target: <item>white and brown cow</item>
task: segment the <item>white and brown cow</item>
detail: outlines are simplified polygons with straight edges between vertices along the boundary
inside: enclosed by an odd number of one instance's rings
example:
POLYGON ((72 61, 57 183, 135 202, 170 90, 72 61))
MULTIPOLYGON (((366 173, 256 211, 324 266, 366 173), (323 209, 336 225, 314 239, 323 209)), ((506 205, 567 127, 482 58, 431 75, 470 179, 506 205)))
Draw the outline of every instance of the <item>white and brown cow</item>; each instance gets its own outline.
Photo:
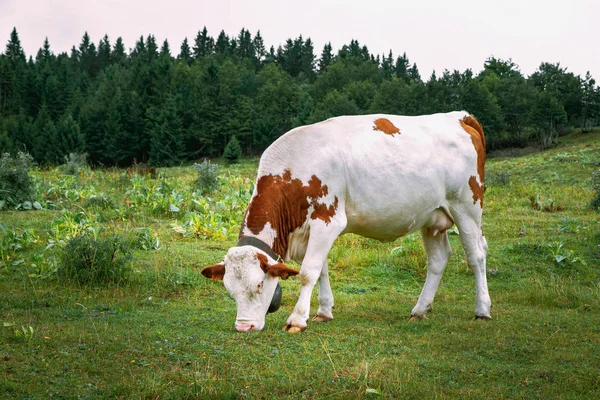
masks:
POLYGON ((298 301, 284 328, 291 333, 306 329, 310 308, 310 298, 314 285, 319 281, 319 307, 315 318, 318 322, 331 320, 334 302, 328 276, 327 254, 338 236, 345 233, 353 233, 383 241, 389 241, 421 230, 427 256, 427 274, 425 283, 411 317, 422 318, 429 310, 451 251, 446 231, 456 223, 476 284, 476 318, 490 319, 490 302, 486 277, 486 261, 487 243, 482 231, 482 216, 485 152, 485 139, 481 126, 473 116, 464 111, 422 116, 371 115, 338 117, 319 123, 294 129, 276 140, 261 156, 256 185, 241 228, 239 245, 229 250, 223 262, 203 269, 202 274, 213 279, 222 279, 226 288, 237 304, 236 329, 240 331, 260 330, 264 327, 266 311, 276 307, 281 294, 277 279, 299 274, 302 285, 298 301), (282 264, 281 260, 301 262, 300 272, 282 264))

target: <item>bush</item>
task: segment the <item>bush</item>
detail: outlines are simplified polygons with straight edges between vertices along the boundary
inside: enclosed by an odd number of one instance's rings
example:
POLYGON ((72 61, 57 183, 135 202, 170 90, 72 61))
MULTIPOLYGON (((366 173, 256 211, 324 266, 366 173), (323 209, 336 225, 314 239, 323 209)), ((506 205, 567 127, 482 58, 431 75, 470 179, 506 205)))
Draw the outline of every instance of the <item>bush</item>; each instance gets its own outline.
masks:
POLYGON ((591 210, 600 211, 600 170, 596 171, 592 175, 591 183, 592 189, 595 193, 594 192, 594 197, 591 202, 590 205, 591 210))
POLYGON ((510 182, 511 174, 506 171, 502 171, 498 173, 487 173, 486 176, 486 185, 495 186, 506 186, 510 184, 510 182))
POLYGON ((131 249, 118 237, 98 239, 83 235, 69 240, 66 245, 61 249, 57 274, 62 281, 73 282, 88 285, 114 283, 120 283, 126 279, 130 271, 130 263, 132 259, 131 249))
POLYGON ((78 175, 82 171, 90 170, 87 161, 87 153, 70 153, 68 157, 66 155, 64 158, 65 162, 63 165, 59 166, 59 170, 63 173, 67 175, 78 175))
POLYGON ((229 163, 236 163, 241 155, 241 147, 238 141, 234 135, 226 146, 224 150, 223 156, 227 161, 229 163))
POLYGON ((218 164, 212 164, 205 159, 201 164, 194 163, 194 167, 198 173, 198 177, 195 183, 197 189, 204 195, 205 195, 218 189, 220 185, 218 174, 218 164))
POLYGON ((32 200, 35 194, 35 186, 32 179, 29 175, 29 169, 34 165, 33 158, 28 153, 18 152, 15 158, 12 158, 10 154, 4 153, 0 161, 0 210, 6 205, 13 206, 17 206, 25 201, 32 200))

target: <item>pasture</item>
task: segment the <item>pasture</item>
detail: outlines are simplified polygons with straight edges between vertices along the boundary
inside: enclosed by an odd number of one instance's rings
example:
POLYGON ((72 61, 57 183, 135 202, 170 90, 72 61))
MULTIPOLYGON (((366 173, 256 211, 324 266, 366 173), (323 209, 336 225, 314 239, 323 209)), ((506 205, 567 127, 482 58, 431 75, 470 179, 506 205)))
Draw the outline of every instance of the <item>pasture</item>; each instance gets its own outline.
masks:
MULTIPOLYGON (((235 245, 240 223, 252 190, 258 160, 248 160, 232 166, 221 165, 221 189, 205 197, 193 188, 197 174, 192 167, 159 169, 157 178, 137 171, 95 170, 67 176, 57 169, 34 171, 40 211, 1 211, 0 220, 7 229, 0 234, 0 398, 139 398, 144 399, 227 398, 490 398, 544 398, 585 399, 598 397, 600 385, 600 215, 588 209, 592 196, 590 178, 600 167, 600 131, 563 137, 558 147, 517 157, 495 156, 487 160, 484 208, 484 230, 489 246, 487 266, 493 321, 473 321, 475 283, 456 234, 450 235, 452 254, 428 320, 408 322, 425 277, 425 254, 419 234, 386 243, 349 235, 339 238, 329 255, 330 275, 335 301, 334 320, 328 323, 309 322, 307 331, 295 335, 280 331, 296 301, 300 285, 297 277, 282 282, 283 298, 281 310, 267 316, 265 330, 245 334, 234 331, 235 305, 220 282, 207 280, 199 273, 202 267, 221 260, 228 248, 235 245), (83 233, 96 237, 116 234, 128 240, 135 249, 131 273, 126 281, 96 287, 61 282, 55 271, 65 240, 83 233)), ((312 306, 316 312, 316 289, 312 306)))

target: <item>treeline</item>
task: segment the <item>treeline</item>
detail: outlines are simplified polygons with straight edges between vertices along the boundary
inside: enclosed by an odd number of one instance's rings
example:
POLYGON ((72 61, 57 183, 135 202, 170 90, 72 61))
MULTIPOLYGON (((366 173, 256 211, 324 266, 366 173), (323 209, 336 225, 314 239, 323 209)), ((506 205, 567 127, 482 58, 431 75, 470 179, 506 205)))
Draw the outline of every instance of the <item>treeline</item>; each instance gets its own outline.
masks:
POLYGON ((558 64, 544 63, 529 77, 524 77, 513 60, 487 59, 482 72, 475 76, 472 71, 445 71, 438 77, 434 72, 426 81, 421 77, 416 63, 411 63, 406 55, 372 55, 367 47, 354 40, 335 52, 327 43, 317 57, 312 41, 301 36, 278 47, 267 50, 262 36, 242 29, 237 37, 230 37, 222 31, 215 40, 204 27, 190 44, 186 38, 177 51, 173 51, 166 40, 159 46, 154 36, 141 37, 128 52, 121 38, 112 43, 106 35, 96 46, 87 33, 69 53, 54 54, 47 39, 34 57, 25 58, 16 29, 12 31, 4 53, 0 55, 0 152, 28 151, 40 164, 60 164, 69 153, 87 152, 92 163, 109 166, 145 162, 155 165, 171 165, 205 156, 219 156, 235 135, 245 154, 258 154, 283 133, 294 127, 339 115, 378 113, 413 115, 464 109, 478 116, 486 131, 489 148, 524 145, 529 140, 538 139, 545 147, 554 144, 561 129, 573 127, 587 129, 600 124, 600 89, 588 72, 584 78, 569 72, 558 64))

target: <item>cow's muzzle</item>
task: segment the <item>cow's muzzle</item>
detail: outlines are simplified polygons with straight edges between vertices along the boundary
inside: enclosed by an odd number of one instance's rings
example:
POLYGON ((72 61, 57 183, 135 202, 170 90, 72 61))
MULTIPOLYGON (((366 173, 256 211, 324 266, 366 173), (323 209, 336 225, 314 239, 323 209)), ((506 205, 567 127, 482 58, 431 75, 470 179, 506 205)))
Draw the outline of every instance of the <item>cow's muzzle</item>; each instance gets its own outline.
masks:
POLYGON ((282 295, 282 289, 279 283, 278 281, 272 300, 266 313, 272 313, 276 311, 280 308, 282 295))

